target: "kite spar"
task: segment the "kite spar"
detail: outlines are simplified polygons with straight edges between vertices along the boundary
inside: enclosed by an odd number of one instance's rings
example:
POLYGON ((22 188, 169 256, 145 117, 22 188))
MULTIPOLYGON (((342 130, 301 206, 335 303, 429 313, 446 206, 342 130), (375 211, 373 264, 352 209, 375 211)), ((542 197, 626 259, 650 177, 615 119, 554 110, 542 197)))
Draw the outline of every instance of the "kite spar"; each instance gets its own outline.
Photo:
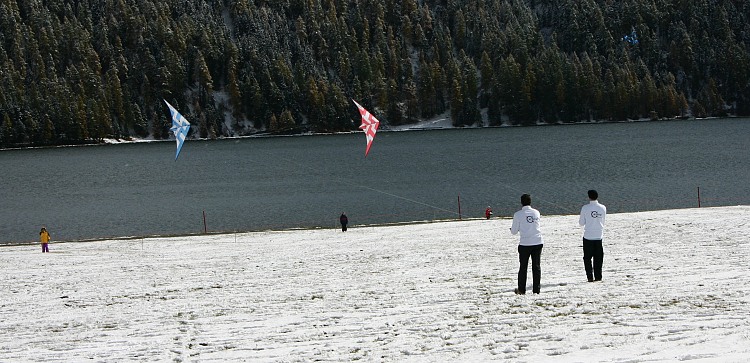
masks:
POLYGON ((170 129, 174 134, 177 145, 175 157, 175 162, 179 155, 181 149, 186 138, 188 132, 190 128, 190 123, 170 104, 165 100, 163 101, 168 105, 172 120, 172 126, 170 129))
POLYGON ((355 104, 359 110, 360 114, 362 118, 362 124, 358 127, 364 131, 366 136, 367 144, 365 154, 365 158, 368 154, 371 146, 379 126, 379 121, 368 111, 355 101, 352 99, 355 104))

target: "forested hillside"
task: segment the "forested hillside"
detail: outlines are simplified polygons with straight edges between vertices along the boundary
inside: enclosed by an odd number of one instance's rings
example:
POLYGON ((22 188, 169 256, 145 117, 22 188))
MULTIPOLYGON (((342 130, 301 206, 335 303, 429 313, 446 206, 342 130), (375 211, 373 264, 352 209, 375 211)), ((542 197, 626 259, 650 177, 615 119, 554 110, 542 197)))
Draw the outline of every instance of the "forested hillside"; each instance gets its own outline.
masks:
POLYGON ((209 138, 265 132, 329 132, 357 129, 359 116, 350 99, 355 98, 388 125, 409 123, 449 112, 455 126, 472 125, 483 119, 490 125, 549 123, 660 117, 750 115, 750 2, 741 0, 254 0, 0 0, 0 143, 1 147, 95 142, 104 138, 168 138, 171 121, 163 98, 176 106, 194 126, 189 137, 209 138))

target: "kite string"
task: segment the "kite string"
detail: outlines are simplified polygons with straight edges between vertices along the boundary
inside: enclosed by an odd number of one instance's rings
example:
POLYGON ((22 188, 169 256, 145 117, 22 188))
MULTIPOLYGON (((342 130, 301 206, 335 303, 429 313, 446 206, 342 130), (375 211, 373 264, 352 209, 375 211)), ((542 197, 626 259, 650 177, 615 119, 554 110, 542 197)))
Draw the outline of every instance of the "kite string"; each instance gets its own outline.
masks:
MULTIPOLYGON (((562 205, 551 201, 546 200, 537 196, 534 196, 533 199, 538 200, 540 203, 550 205, 558 208, 562 210, 571 214, 577 214, 578 212, 562 205)), ((513 190, 517 192, 522 194, 527 192, 525 192, 517 188, 511 187, 510 185, 503 183, 497 183, 507 188, 508 189, 513 190)))
MULTIPOLYGON (((380 189, 352 182, 336 175, 329 173, 326 177, 331 178, 340 183, 364 189, 385 195, 419 205, 460 217, 460 213, 456 211, 447 209, 434 205, 406 197, 380 189)), ((277 154, 272 156, 284 161, 289 165, 294 165, 294 168, 283 168, 289 172, 293 169, 296 171, 303 171, 309 175, 317 173, 321 171, 308 165, 286 157, 277 154)), ((501 186, 507 189, 515 191, 522 194, 528 192, 512 186, 510 184, 491 179, 483 174, 472 168, 467 167, 467 163, 462 163, 464 171, 470 171, 474 175, 478 175, 481 180, 501 186)), ((540 203, 556 207, 565 212, 572 214, 577 214, 578 212, 557 203, 540 198, 537 195, 534 199, 540 203)), ((277 162, 276 167, 280 167, 277 162)))
MULTIPOLYGON (((427 203, 405 197, 376 188, 351 182, 340 177, 328 174, 328 177, 332 177, 340 183, 361 188, 386 195, 402 200, 427 207, 436 210, 448 213, 452 215, 460 216, 461 214, 456 211, 443 208, 427 203)), ((512 190, 522 194, 527 192, 503 182, 494 181, 473 169, 467 168, 463 162, 463 170, 470 170, 475 175, 480 175, 480 179, 481 179, 489 183, 496 183, 510 190, 512 190)), ((571 214, 578 214, 578 212, 562 205, 537 197, 533 198, 543 204, 551 205, 571 214)), ((288 158, 280 157, 280 159, 296 166, 296 169, 305 169, 310 172, 317 172, 317 170, 309 166, 288 158)))
POLYGON ((481 172, 475 168, 466 167, 470 163, 462 163, 463 167, 462 169, 466 174, 470 173, 473 175, 477 175, 479 179, 483 180, 489 184, 499 185, 509 190, 517 192, 519 196, 522 194, 527 193, 532 194, 534 200, 538 201, 539 203, 548 205, 553 206, 564 212, 571 214, 578 214, 578 211, 554 202, 541 198, 537 195, 536 195, 531 191, 526 190, 522 190, 507 183, 498 180, 494 180, 486 176, 481 172))
MULTIPOLYGON (((361 188, 386 195, 395 198, 413 203, 454 215, 460 215, 458 212, 439 207, 431 204, 415 200, 382 190, 364 185, 359 184, 348 181, 341 177, 329 174, 328 176, 343 184, 361 188)), ((296 169, 305 169, 308 171, 316 172, 317 170, 311 167, 285 157, 279 157, 280 159, 296 166, 296 169)))
POLYGON ((341 179, 340 182, 347 184, 356 186, 372 191, 384 194, 392 197, 410 202, 424 206, 434 209, 458 215, 458 212, 446 209, 426 203, 422 202, 412 199, 404 197, 391 193, 385 191, 370 187, 347 182, 341 179))

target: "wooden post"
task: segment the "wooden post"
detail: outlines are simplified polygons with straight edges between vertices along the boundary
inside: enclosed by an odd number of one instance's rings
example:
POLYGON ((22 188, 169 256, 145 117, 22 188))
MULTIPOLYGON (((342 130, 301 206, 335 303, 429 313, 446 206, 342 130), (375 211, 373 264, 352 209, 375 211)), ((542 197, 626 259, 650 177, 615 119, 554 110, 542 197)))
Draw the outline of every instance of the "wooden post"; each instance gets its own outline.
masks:
POLYGON ((207 234, 207 230, 206 215, 205 210, 203 210, 203 218, 204 230, 204 234, 207 234))
POLYGON ((698 197, 698 208, 702 207, 701 206, 701 200, 700 191, 700 187, 697 187, 698 197))
POLYGON ((458 210, 459 220, 463 219, 462 218, 461 211, 461 207, 460 194, 458 194, 458 210))

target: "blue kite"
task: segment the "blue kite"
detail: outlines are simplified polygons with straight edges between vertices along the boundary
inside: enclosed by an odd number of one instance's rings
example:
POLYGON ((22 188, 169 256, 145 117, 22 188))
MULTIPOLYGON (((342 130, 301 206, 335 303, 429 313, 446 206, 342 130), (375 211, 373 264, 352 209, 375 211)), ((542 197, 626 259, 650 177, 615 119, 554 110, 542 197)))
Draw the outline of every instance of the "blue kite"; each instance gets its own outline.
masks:
POLYGON ((164 101, 169 108, 172 119, 172 126, 169 130, 174 133, 177 146, 175 160, 176 161, 187 135, 190 128, 190 123, 170 104, 165 100, 164 101))

